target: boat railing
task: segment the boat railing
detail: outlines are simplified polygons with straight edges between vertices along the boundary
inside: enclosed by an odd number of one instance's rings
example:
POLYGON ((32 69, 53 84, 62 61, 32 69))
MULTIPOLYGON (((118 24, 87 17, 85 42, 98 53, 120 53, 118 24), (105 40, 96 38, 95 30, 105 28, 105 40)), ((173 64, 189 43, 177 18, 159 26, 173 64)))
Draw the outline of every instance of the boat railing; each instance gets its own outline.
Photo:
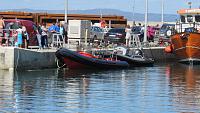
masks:
POLYGON ((176 32, 181 33, 181 32, 185 32, 187 28, 188 29, 191 28, 195 29, 191 31, 193 32, 197 32, 200 28, 200 23, 194 22, 190 23, 176 23, 176 29, 175 27, 176 31, 176 32))
POLYGON ((15 46, 15 42, 17 41, 17 33, 16 29, 0 29, 0 46, 15 46))

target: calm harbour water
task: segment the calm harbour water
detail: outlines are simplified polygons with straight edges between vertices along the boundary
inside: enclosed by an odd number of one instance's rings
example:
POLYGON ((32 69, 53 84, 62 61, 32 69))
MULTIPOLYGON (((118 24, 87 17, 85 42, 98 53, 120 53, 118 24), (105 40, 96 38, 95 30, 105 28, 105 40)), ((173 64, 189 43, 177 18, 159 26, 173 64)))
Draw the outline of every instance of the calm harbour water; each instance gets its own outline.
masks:
POLYGON ((23 71, 18 72, 6 71, 0 70, 0 112, 5 113, 9 112, 26 113, 65 113, 63 112, 70 113, 163 113, 200 112, 200 66, 191 66, 179 64, 157 64, 153 67, 143 67, 121 70, 104 70, 99 71, 95 70, 61 70, 53 69, 45 70, 23 71))

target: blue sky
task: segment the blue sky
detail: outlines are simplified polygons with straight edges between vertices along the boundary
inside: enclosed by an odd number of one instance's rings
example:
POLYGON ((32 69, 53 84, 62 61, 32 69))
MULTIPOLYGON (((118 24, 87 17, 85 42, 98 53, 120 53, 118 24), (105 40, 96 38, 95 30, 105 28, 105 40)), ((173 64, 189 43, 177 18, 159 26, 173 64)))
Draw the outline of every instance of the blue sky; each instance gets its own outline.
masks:
MULTIPOLYGON (((124 11, 133 11, 133 8, 134 0, 68 0, 69 4, 69 10, 81 10, 88 9, 103 8, 118 9, 124 11)), ((0 9, 19 9, 23 8, 49 10, 60 10, 64 9, 64 1, 66 0, 1 0, 0 7, 0 9)), ((192 2, 192 7, 197 8, 200 6, 200 0, 163 0, 165 1, 165 13, 170 14, 176 14, 176 11, 181 8, 188 8, 188 4, 186 4, 190 1, 192 2)), ((149 12, 152 13, 160 13, 161 11, 161 0, 148 0, 149 2, 149 12)), ((135 0, 135 12, 139 13, 143 13, 145 9, 144 6, 145 0, 135 0)))

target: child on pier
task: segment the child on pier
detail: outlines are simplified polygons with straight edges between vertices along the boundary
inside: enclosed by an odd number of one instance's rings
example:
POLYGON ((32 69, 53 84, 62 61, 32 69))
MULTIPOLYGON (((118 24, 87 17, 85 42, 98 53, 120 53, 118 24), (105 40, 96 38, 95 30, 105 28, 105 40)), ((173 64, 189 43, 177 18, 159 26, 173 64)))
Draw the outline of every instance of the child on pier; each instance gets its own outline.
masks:
POLYGON ((22 27, 20 25, 19 28, 15 31, 17 31, 17 43, 18 47, 22 48, 22 42, 23 44, 22 37, 22 27))

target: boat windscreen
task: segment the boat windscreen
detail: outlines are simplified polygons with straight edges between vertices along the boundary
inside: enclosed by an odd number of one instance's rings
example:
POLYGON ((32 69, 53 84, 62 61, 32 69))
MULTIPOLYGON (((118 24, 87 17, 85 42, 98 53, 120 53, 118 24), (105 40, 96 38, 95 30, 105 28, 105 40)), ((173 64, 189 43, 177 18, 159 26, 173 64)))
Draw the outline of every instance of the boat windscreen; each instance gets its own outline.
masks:
POLYGON ((187 15, 187 22, 193 22, 193 16, 191 15, 187 15))
POLYGON ((195 15, 195 22, 200 22, 200 15, 195 15))
POLYGON ((181 15, 180 18, 182 23, 185 23, 185 16, 181 15))

